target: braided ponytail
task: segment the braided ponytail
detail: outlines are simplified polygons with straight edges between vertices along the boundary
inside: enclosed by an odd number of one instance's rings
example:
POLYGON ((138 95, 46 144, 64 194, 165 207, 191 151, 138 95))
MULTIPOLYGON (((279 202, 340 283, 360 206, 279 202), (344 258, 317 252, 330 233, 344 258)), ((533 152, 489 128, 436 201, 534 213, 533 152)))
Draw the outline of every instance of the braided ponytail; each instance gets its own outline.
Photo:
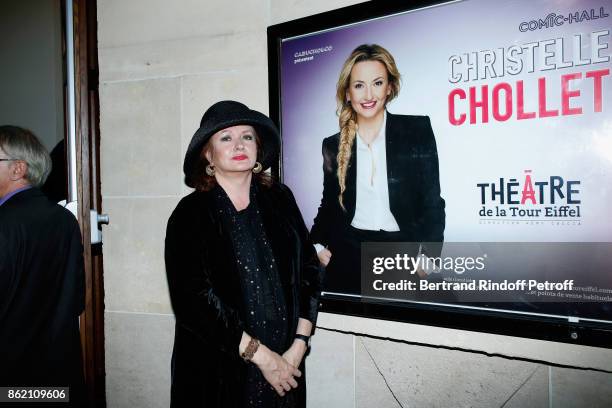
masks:
POLYGON ((338 198, 341 207, 345 210, 343 202, 343 194, 346 188, 346 175, 351 157, 352 147, 355 140, 357 130, 356 115, 350 104, 344 104, 340 112, 339 117, 340 134, 338 154, 337 157, 337 175, 339 182, 340 192, 338 198))

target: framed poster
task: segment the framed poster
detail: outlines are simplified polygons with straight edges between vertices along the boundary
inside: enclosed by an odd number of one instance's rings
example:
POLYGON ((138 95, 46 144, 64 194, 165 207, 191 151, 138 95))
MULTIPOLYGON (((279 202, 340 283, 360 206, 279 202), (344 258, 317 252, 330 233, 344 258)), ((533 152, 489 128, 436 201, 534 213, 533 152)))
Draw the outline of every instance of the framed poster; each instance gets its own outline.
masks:
POLYGON ((446 2, 422 1, 405 5, 364 3, 268 28, 270 112, 282 131, 282 158, 277 170, 282 181, 292 189, 324 266, 323 310, 342 313, 603 346, 612 345, 612 220, 609 203, 612 199, 612 108, 611 47, 612 7, 604 0, 556 1, 506 1, 467 0, 446 2))

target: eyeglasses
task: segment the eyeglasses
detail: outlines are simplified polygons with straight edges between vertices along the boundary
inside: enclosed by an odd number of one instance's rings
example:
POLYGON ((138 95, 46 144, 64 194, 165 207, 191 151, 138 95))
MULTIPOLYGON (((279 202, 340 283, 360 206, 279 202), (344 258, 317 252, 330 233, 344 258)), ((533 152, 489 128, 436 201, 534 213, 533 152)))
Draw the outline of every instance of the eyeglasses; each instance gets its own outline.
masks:
POLYGON ((15 161, 19 159, 5 158, 0 158, 0 162, 5 161, 15 161))

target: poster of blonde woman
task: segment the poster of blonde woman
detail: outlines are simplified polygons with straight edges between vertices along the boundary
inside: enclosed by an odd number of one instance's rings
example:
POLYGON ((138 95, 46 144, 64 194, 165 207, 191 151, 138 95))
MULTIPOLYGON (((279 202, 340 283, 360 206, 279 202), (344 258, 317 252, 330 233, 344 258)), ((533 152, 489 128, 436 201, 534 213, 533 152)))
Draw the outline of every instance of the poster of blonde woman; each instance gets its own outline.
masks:
POLYGON ((510 310, 534 310, 533 303, 541 303, 536 312, 609 321, 612 284, 609 274, 612 225, 608 204, 612 198, 611 5, 601 0, 532 2, 515 0, 493 4, 483 0, 443 2, 367 17, 364 5, 358 19, 348 24, 332 25, 332 15, 310 30, 303 24, 278 41, 277 59, 278 99, 272 93, 271 107, 277 107, 283 142, 280 176, 292 188, 311 234, 324 274, 324 294, 368 300, 453 302, 457 306, 480 301, 510 310))

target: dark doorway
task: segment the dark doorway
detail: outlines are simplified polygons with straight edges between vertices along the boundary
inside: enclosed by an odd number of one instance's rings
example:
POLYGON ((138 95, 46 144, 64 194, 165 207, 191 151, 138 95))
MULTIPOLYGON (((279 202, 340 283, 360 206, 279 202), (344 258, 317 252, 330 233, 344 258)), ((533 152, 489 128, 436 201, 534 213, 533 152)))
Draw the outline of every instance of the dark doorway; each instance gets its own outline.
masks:
POLYGON ((53 151, 55 171, 46 190, 54 201, 66 200, 68 206, 79 220, 83 237, 86 281, 86 306, 80 320, 85 372, 88 390, 88 407, 105 407, 104 308, 104 293, 102 263, 102 246, 98 234, 101 206, 99 171, 99 120, 96 0, 3 0, 0 4, 0 54, 2 58, 0 69, 0 124, 11 124, 31 129, 38 136, 49 151, 53 151))

